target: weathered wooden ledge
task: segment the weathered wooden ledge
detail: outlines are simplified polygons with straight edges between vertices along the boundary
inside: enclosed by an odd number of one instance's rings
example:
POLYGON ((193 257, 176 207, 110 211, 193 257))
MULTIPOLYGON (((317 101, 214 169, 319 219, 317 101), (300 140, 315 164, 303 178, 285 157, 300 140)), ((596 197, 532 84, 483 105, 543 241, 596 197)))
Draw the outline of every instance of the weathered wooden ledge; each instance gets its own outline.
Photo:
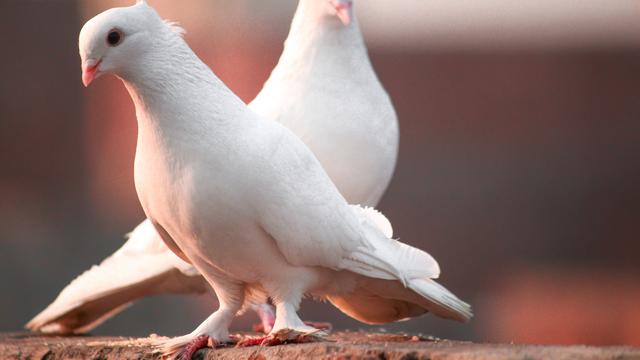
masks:
MULTIPOLYGON (((445 359, 449 360, 464 359, 560 359, 640 359, 640 348, 618 346, 614 347, 570 346, 545 346, 502 344, 483 344, 456 341, 427 339, 416 336, 396 334, 353 332, 336 332, 329 337, 330 341, 314 343, 276 346, 271 347, 225 348, 199 351, 194 358, 205 359, 247 359, 256 360, 279 359, 401 359, 445 359)), ((9 359, 157 359, 158 355, 154 354, 148 339, 113 337, 62 337, 15 333, 13 334, 0 334, 0 359, 9 359)))

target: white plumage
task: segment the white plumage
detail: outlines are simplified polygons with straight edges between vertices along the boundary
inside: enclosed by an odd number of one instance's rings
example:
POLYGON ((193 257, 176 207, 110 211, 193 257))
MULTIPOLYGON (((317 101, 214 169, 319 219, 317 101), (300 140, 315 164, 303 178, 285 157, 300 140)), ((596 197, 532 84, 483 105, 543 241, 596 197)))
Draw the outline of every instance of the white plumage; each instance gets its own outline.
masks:
MULTIPOLYGON (((346 26, 336 20, 324 0, 302 0, 299 4, 281 58, 261 91, 248 107, 265 118, 277 121, 288 127, 308 145, 348 202, 368 206, 376 206, 392 176, 398 150, 398 127, 395 112, 370 63, 356 18, 346 26)), ((144 271, 135 271, 139 256, 118 257, 118 266, 107 266, 108 261, 93 267, 66 287, 56 300, 26 325, 29 329, 49 332, 82 333, 90 330, 140 297, 163 293, 197 293, 208 287, 195 268, 181 260, 168 250, 149 222, 145 220, 131 234, 123 249, 133 242, 146 262, 144 271), (185 288, 160 286, 149 279, 159 275, 177 284, 185 282, 185 288), (202 284, 192 286, 199 278, 202 284), (128 274, 127 269, 132 269, 136 274, 128 274), (166 257, 175 258, 167 263, 166 257), (97 278, 106 280, 97 283, 97 278), (119 276, 111 276, 115 271, 119 276)), ((391 225, 383 215, 375 216, 375 209, 369 209, 389 238, 393 234, 391 225)), ((268 309, 263 307, 264 314, 269 314, 268 309)), ((108 259, 115 258, 121 249, 108 259)))
MULTIPOLYGON (((221 307, 190 334, 172 341, 172 347, 180 347, 203 333, 219 342, 228 340, 228 327, 234 315, 251 301, 265 301, 269 295, 276 305, 276 320, 273 332, 289 328, 304 333, 315 331, 300 320, 295 312, 304 293, 328 299, 344 312, 361 321, 373 323, 396 321, 430 311, 447 318, 466 321, 471 315, 469 306, 432 280, 441 272, 436 262, 428 253, 388 238, 388 222, 377 213, 347 203, 311 151, 292 131, 276 122, 266 121, 248 108, 196 57, 180 36, 149 7, 142 3, 132 7, 113 9, 97 16, 84 26, 80 38, 80 50, 86 82, 90 82, 92 72, 115 74, 123 80, 135 103, 139 129, 135 166, 136 189, 145 212, 169 248, 193 264, 215 290, 221 307), (113 46, 103 40, 114 29, 122 33, 125 39, 113 46)), ((328 131, 325 140, 308 146, 316 150, 331 147, 332 132, 328 131)), ((323 0, 303 0, 311 7, 329 5, 323 0)), ((395 143, 388 147, 395 160, 395 143)), ((370 156, 362 156, 362 163, 369 163, 370 156)), ((386 186, 378 185, 381 194, 386 186)), ((324 14, 317 21, 327 20, 324 14)))

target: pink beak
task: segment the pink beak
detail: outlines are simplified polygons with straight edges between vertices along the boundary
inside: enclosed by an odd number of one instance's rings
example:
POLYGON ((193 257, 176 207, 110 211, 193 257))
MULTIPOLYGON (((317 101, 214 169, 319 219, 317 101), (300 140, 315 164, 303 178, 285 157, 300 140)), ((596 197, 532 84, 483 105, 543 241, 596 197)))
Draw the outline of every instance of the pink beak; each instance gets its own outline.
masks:
POLYGON ((98 74, 98 67, 101 63, 101 59, 99 60, 88 59, 83 62, 82 67, 82 80, 84 87, 88 87, 93 80, 95 79, 98 74))
POLYGON ((345 26, 349 25, 352 19, 353 4, 352 0, 334 0, 333 5, 336 10, 336 14, 345 26))

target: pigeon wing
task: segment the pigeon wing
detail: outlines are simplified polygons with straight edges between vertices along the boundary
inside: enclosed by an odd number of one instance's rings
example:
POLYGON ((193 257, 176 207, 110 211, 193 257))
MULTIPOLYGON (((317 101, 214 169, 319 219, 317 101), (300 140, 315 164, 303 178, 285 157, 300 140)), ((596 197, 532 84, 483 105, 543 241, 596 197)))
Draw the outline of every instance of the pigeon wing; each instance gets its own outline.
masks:
POLYGON ((408 278, 437 278, 441 270, 434 258, 425 252, 385 236, 391 233, 390 223, 381 213, 357 206, 349 206, 337 190, 315 157, 295 136, 290 133, 289 140, 286 134, 279 138, 279 143, 288 142, 290 146, 277 146, 270 153, 272 168, 264 170, 273 175, 264 178, 261 187, 266 198, 260 220, 262 228, 274 238, 280 250, 291 264, 298 266, 322 266, 338 270, 348 270, 367 276, 384 279, 397 279, 406 284, 408 278))
POLYGON ((129 240, 117 251, 98 265, 95 265, 72 281, 47 308, 32 319, 26 326, 29 330, 56 333, 84 333, 91 330, 109 318, 123 310, 136 300, 143 297, 160 293, 201 293, 207 290, 206 283, 194 268, 177 257, 166 247, 147 219, 129 235, 129 240))

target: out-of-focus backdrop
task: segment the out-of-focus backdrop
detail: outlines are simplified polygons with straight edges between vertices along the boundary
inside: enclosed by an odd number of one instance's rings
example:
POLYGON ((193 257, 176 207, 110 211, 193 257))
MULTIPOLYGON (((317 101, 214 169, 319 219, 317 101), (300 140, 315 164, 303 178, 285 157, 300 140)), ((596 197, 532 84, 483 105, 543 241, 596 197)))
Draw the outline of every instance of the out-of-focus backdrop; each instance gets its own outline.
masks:
MULTIPOLYGON (((374 66, 396 105, 401 127, 401 148, 396 174, 380 206, 402 240, 427 250, 441 262, 444 284, 475 306, 476 317, 468 324, 451 323, 428 316, 384 327, 390 330, 404 330, 460 339, 545 343, 640 344, 640 7, 637 0, 484 0, 354 0, 374 66)), ((70 280, 123 245, 123 235, 144 218, 133 185, 133 161, 136 132, 134 109, 124 87, 113 77, 102 78, 86 90, 81 86, 77 36, 83 22, 109 7, 129 5, 134 1, 0 0, 0 34, 4 34, 0 62, 0 331, 16 330, 51 301, 70 280)), ((187 29, 186 39, 201 58, 244 100, 251 101, 276 63, 296 4, 295 0, 207 0, 191 1, 149 0, 164 17, 178 21, 187 29)), ((190 331, 217 305, 214 298, 165 296, 141 301, 93 333, 117 335, 180 334, 190 331)), ((370 328, 340 314, 329 305, 305 301, 301 313, 309 320, 329 320, 338 328, 370 328)), ((248 315, 233 323, 236 329, 246 328, 255 320, 248 315)))

